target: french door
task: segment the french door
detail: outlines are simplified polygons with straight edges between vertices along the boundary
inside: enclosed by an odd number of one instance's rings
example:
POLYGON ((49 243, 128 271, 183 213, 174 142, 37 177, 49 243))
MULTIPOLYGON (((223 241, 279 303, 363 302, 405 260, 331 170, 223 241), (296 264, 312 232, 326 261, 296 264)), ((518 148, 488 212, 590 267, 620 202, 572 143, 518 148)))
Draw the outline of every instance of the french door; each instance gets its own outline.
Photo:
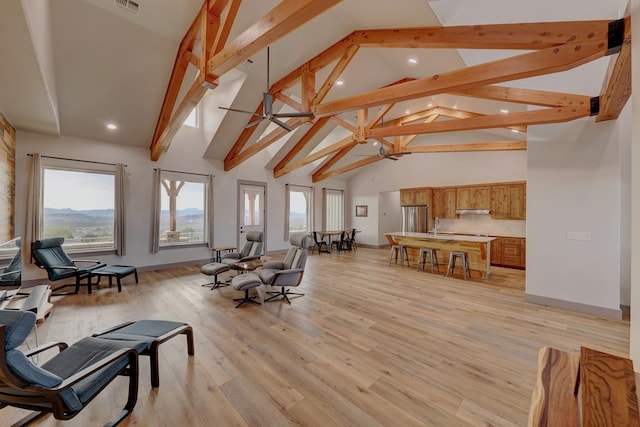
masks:
MULTIPOLYGON (((249 181, 238 181, 238 217, 237 222, 238 226, 237 239, 237 246, 240 251, 246 242, 246 232, 251 231, 266 231, 266 183, 249 181)), ((263 254, 266 250, 266 232, 264 237, 263 254)))

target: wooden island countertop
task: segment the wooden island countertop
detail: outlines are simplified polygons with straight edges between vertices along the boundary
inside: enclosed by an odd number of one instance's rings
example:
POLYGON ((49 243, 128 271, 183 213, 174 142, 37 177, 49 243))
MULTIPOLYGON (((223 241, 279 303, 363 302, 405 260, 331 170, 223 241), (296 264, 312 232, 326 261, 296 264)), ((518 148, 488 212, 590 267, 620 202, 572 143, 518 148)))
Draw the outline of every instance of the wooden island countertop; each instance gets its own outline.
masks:
POLYGON ((413 256, 409 258, 416 261, 418 249, 422 247, 428 247, 436 249, 439 263, 447 266, 450 251, 463 251, 468 253, 469 259, 470 269, 479 273, 481 277, 490 277, 490 255, 491 251, 490 247, 491 241, 496 240, 496 237, 451 234, 430 233, 402 232, 384 233, 389 240, 408 247, 413 256), (413 252, 410 248, 416 248, 413 252))

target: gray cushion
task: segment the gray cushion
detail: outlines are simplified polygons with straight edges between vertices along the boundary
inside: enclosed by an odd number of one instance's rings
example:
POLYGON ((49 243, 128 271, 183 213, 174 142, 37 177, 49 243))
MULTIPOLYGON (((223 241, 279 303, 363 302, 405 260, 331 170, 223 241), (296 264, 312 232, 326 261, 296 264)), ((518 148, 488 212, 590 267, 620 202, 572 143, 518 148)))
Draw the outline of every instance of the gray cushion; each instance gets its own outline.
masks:
POLYGON ((224 263, 219 263, 215 262, 217 263, 210 263, 206 264, 201 267, 201 273, 205 274, 206 275, 214 275, 230 270, 230 266, 224 263))
POLYGON ((259 277, 264 284, 268 285, 272 285, 272 282, 276 273, 282 270, 272 269, 264 269, 264 268, 259 272, 259 277))
POLYGON ((259 277, 252 273, 247 274, 242 274, 234 277, 231 283, 232 287, 237 290, 244 290, 257 287, 261 285, 262 283, 259 277))
POLYGON ((0 310, 0 324, 5 324, 5 341, 4 346, 5 350, 10 350, 15 348, 22 344, 27 338, 35 326, 36 320, 36 316, 33 312, 14 310, 0 310))

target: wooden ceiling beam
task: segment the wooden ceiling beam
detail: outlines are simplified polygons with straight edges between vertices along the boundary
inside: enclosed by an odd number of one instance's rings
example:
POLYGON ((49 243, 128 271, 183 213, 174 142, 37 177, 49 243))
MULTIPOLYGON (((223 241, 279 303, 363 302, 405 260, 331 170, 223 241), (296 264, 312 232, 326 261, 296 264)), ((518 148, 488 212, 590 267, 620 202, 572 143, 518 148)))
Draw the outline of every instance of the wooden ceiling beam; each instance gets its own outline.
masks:
POLYGON ((412 153, 432 153, 455 152, 497 151, 521 151, 527 149, 527 141, 521 140, 514 141, 507 141, 489 142, 473 143, 451 144, 427 145, 411 146, 410 149, 412 153))
POLYGON ((600 96, 599 114, 596 117, 596 122, 617 119, 632 93, 631 79, 632 77, 631 55, 631 31, 630 18, 627 16, 624 20, 623 40, 618 54, 612 57, 603 84, 603 90, 600 96))
POLYGON ((353 41, 363 47, 408 48, 487 49, 503 49, 538 50, 570 43, 583 43, 595 40, 607 40, 609 19, 597 21, 575 21, 504 24, 440 27, 407 28, 403 29, 380 29, 355 31, 353 35, 353 41))
MULTIPOLYGON (((466 119, 474 117, 485 117, 488 115, 458 109, 454 109, 445 107, 438 107, 438 111, 439 115, 445 116, 450 118, 461 119, 466 119)), ((527 132, 527 126, 509 126, 505 129, 514 129, 520 132, 527 132)))
POLYGON ((359 49, 359 45, 351 45, 345 50, 325 81, 318 91, 315 97, 312 101, 313 105, 322 102, 330 90, 351 61, 359 49))
POLYGON ((334 165, 342 158, 353 148, 359 143, 353 141, 351 144, 343 148, 336 153, 328 160, 319 167, 312 175, 312 180, 314 176, 321 176, 334 165))
MULTIPOLYGON (((471 152, 494 151, 521 151, 527 149, 527 141, 517 140, 519 141, 506 141, 473 143, 411 146, 411 153, 434 153, 457 152, 471 152)), ((326 173, 326 169, 321 172, 317 172, 312 175, 312 182, 316 183, 334 176, 339 175, 384 159, 384 158, 377 155, 372 155, 363 159, 330 171, 326 173)))
POLYGON ((547 74, 567 70, 604 56, 607 50, 607 43, 601 40, 591 42, 562 45, 470 67, 453 71, 384 88, 354 96, 320 104, 312 108, 316 117, 338 114, 360 108, 366 108, 387 103, 404 101, 459 90, 463 90, 485 85, 547 74))
POLYGON ((444 132, 476 130, 483 129, 512 127, 517 126, 566 122, 591 115, 591 109, 587 107, 558 107, 540 110, 474 117, 463 119, 440 121, 422 124, 416 124, 370 129, 366 137, 384 137, 402 135, 424 134, 444 132))
POLYGON ((167 127, 173 127, 175 119, 172 118, 174 109, 190 60, 189 54, 192 53, 198 33, 200 29, 203 15, 205 15, 205 9, 203 5, 182 40, 178 49, 167 88, 150 147, 151 155, 151 160, 157 161, 162 153, 166 150, 170 142, 166 141, 163 135, 176 134, 171 130, 167 131, 167 127))
POLYGON ((315 183, 350 171, 376 162, 385 159, 377 155, 371 155, 373 156, 366 157, 360 160, 345 166, 340 167, 328 172, 319 173, 319 172, 312 174, 312 182, 315 183))
POLYGON ((284 167, 274 174, 276 178, 318 160, 342 149, 347 146, 353 145, 353 140, 351 136, 348 136, 315 153, 310 154, 304 158, 291 163, 284 167))
POLYGON ((150 159, 156 162, 167 149, 173 138, 182 125, 184 121, 202 98, 208 89, 208 84, 204 79, 204 75, 200 74, 194 82, 189 90, 167 123, 162 132, 154 142, 150 149, 150 159))
POLYGON ((274 177, 279 177, 285 174, 287 172, 280 173, 304 148, 317 134, 330 120, 330 118, 319 118, 294 146, 276 166, 274 167, 273 172, 274 177))
POLYGON ((208 61, 207 68, 207 80, 215 81, 221 76, 271 44, 335 5, 343 0, 283 0, 262 18, 256 22, 235 39, 228 44, 208 61))
POLYGON ((458 90, 450 92, 453 94, 477 98, 533 105, 550 107, 559 106, 578 106, 589 105, 591 100, 591 96, 556 92, 544 91, 492 85, 488 85, 464 90, 458 90))
MULTIPOLYGON (((267 135, 261 138, 253 144, 244 150, 238 152, 233 156, 228 155, 224 162, 224 170, 228 171, 232 169, 262 150, 278 140, 283 136, 289 132, 279 126, 278 128, 267 135)), ((303 122, 300 118, 292 118, 284 122, 289 126, 295 129, 297 127, 303 122)))

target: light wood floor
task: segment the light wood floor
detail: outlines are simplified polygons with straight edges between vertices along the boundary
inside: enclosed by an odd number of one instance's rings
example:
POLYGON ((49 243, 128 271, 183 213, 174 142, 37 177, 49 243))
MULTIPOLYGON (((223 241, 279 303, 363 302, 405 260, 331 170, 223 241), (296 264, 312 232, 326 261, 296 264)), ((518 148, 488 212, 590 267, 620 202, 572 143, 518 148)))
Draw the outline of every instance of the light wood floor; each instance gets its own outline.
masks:
MULTIPOLYGON (((387 264, 388 250, 360 248, 356 253, 310 255, 301 288, 306 296, 294 299, 291 305, 279 302, 236 308, 232 298, 241 296, 231 288, 212 290, 200 286, 208 281, 195 266, 141 274, 138 286, 127 277, 121 294, 105 286, 91 295, 67 296, 57 302, 49 319, 39 327, 40 342, 55 340, 74 341, 122 321, 145 318, 179 320, 190 323, 195 329, 196 356, 187 358, 185 339, 176 337, 161 346, 159 389, 150 389, 148 359, 142 358, 138 405, 123 425, 160 426, 480 426, 525 426, 534 382, 538 350, 545 345, 576 353, 582 345, 624 356, 628 355, 629 322, 608 320, 523 302, 524 271, 495 268, 491 281, 453 279, 387 264)), ((124 403, 126 380, 118 379, 72 421, 62 423, 48 416, 35 425, 89 426, 103 424, 124 403)), ((21 412, 7 407, 0 411, 0 424, 6 425, 21 412)))

